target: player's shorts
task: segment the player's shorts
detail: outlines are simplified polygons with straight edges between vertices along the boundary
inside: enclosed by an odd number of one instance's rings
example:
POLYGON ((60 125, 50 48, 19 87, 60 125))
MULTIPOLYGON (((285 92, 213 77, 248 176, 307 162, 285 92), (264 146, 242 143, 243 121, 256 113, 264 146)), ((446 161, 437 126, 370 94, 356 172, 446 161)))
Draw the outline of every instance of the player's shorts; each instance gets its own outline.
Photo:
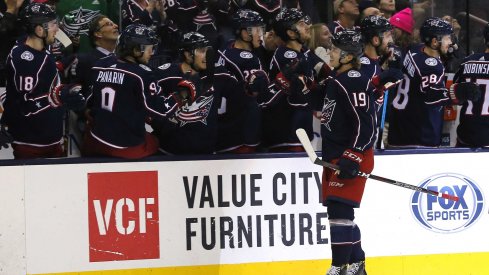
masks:
MULTIPOLYGON (((364 193, 366 178, 358 176, 352 179, 339 179, 334 170, 327 168, 323 168, 322 186, 323 204, 327 205, 328 201, 339 201, 353 206, 354 207, 359 207, 364 193)), ((374 161, 373 148, 366 150, 363 154, 363 160, 360 164, 360 171, 367 173, 372 173, 374 166, 374 161)), ((333 159, 330 163, 337 164, 339 159, 333 159)))

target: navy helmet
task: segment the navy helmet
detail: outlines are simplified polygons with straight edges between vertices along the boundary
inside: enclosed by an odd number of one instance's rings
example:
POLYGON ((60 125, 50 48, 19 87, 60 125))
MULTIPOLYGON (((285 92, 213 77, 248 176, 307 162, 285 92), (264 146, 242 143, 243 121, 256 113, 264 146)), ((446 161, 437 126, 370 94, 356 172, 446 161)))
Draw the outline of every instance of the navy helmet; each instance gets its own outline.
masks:
POLYGON ((184 34, 181 40, 180 47, 179 47, 181 51, 186 51, 193 52, 195 49, 209 47, 210 43, 208 39, 203 35, 197 32, 189 32, 184 34))
POLYGON ((274 21, 272 25, 273 28, 276 33, 282 40, 286 41, 290 40, 287 34, 287 30, 291 30, 296 31, 296 29, 294 29, 294 25, 301 20, 309 21, 308 17, 301 11, 295 8, 283 8, 276 16, 274 21))
MULTIPOLYGON (((155 32, 150 28, 144 25, 140 24, 131 24, 126 27, 119 36, 118 43, 117 47, 119 52, 130 53, 136 47, 143 47, 147 45, 157 45, 159 41, 155 32)), ((141 52, 145 49, 141 48, 141 52)))
POLYGON ((375 15, 371 15, 366 17, 362 20, 360 25, 361 29, 361 32, 366 41, 367 41, 376 36, 378 36, 382 38, 382 34, 393 29, 392 26, 386 18, 382 16, 375 15))
POLYGON ((334 46, 349 54, 351 54, 357 57, 361 56, 363 52, 363 44, 362 37, 360 33, 352 30, 343 30, 345 31, 340 31, 334 34, 333 33, 332 42, 334 46))
POLYGON ((233 27, 236 33, 239 34, 240 30, 245 29, 250 27, 261 26, 265 26, 264 20, 258 12, 248 9, 241 9, 239 10, 238 10, 233 14, 232 19, 233 27))
POLYGON ((33 32, 34 28, 39 25, 43 26, 47 23, 58 18, 55 12, 49 5, 42 3, 31 3, 24 8, 21 13, 20 17, 27 29, 28 33, 33 32))
POLYGON ((453 35, 453 29, 451 25, 446 21, 440 18, 436 17, 431 17, 424 21, 424 22, 420 29, 420 36, 422 41, 426 44, 432 43, 431 42, 434 37, 438 40, 441 40, 441 37, 445 35, 453 35))

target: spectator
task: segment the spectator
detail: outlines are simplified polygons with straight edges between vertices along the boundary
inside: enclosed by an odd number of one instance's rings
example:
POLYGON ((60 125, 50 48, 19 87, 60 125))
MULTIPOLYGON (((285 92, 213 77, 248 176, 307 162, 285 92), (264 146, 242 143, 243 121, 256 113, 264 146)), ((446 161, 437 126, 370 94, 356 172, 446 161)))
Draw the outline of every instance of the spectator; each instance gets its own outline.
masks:
POLYGON ((376 0, 374 1, 377 7, 383 14, 385 18, 389 19, 396 11, 396 7, 395 0, 376 0))
POLYGON ((311 60, 311 64, 314 70, 314 77, 317 82, 324 80, 330 74, 331 70, 329 64, 330 59, 329 52, 331 50, 332 44, 331 39, 332 35, 328 28, 326 24, 322 23, 318 23, 311 26, 311 38, 306 43, 306 45, 310 51, 308 58, 311 60))
POLYGON ((330 228, 332 259, 332 264, 326 275, 365 274, 365 254, 362 248, 360 228, 355 222, 354 208, 358 208, 362 200, 366 178, 358 176, 359 171, 369 173, 373 170, 374 164, 373 146, 375 141, 376 124, 375 109, 365 106, 373 106, 375 100, 373 87, 369 85, 371 79, 360 71, 360 57, 363 49, 361 35, 354 31, 342 31, 333 35, 333 48, 331 52, 331 63, 336 73, 323 90, 324 95, 321 120, 322 156, 323 160, 339 166, 339 173, 327 168, 323 169, 322 188, 323 205, 327 206, 327 210, 330 228))
POLYGON ((403 54, 403 56, 414 43, 413 31, 414 27, 414 21, 412 15, 412 11, 410 8, 406 8, 395 14, 389 19, 390 24, 394 27, 394 32, 393 30, 395 44, 400 47, 403 54))
POLYGON ((187 100, 192 101, 195 97, 195 90, 184 93, 174 93, 167 97, 161 97, 160 88, 156 83, 152 70, 146 66, 158 42, 155 32, 146 26, 139 24, 135 24, 127 26, 120 36, 116 51, 118 57, 110 56, 99 60, 95 65, 92 73, 93 93, 90 99, 92 102, 90 130, 85 133, 82 155, 87 156, 112 156, 131 159, 143 158, 158 152, 158 138, 146 132, 145 123, 146 119, 168 119, 173 116, 179 107, 185 104, 187 100))
POLYGON ((335 17, 338 19, 333 22, 328 26, 333 35, 335 33, 344 30, 359 30, 359 26, 356 26, 356 22, 360 15, 358 5, 355 0, 335 0, 333 4, 334 9, 333 9, 335 17))
POLYGON ((60 157, 64 155, 64 149, 62 145, 63 137, 63 123, 64 109, 59 107, 63 105, 71 109, 79 109, 83 107, 85 101, 82 95, 78 93, 79 87, 66 86, 60 85, 59 75, 54 59, 46 52, 46 48, 55 41, 55 35, 58 30, 58 24, 55 12, 46 4, 33 3, 28 5, 23 12, 23 17, 26 27, 27 38, 17 43, 12 50, 7 60, 7 82, 5 102, 4 106, 5 110, 2 119, 2 124, 7 125, 13 138, 12 144, 14 157, 20 159, 47 157, 60 157))

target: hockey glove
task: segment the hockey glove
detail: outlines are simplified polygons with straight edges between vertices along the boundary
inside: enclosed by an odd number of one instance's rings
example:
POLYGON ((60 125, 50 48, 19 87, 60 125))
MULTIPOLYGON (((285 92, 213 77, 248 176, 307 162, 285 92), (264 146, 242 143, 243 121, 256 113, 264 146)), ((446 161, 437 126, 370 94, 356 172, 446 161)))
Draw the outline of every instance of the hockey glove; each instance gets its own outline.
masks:
POLYGON ((50 92, 49 97, 50 104, 54 107, 58 107, 62 106, 70 110, 79 111, 84 109, 86 102, 85 97, 81 93, 82 86, 77 84, 70 84, 68 85, 60 85, 56 87, 50 92))
POLYGON ((183 79, 177 84, 177 88, 176 97, 178 102, 180 106, 193 103, 199 94, 200 96, 200 82, 197 81, 198 77, 191 79, 183 79))
POLYGON ((362 155, 360 152, 347 149, 340 158, 338 162, 339 170, 340 171, 338 177, 340 179, 351 179, 357 176, 360 170, 360 164, 363 160, 362 155))
POLYGON ((262 94, 266 92, 268 89, 269 82, 268 77, 265 72, 261 70, 257 70, 257 71, 252 72, 249 76, 247 80, 246 90, 248 95, 253 96, 257 96, 258 94, 262 94))
POLYGON ((3 148, 8 148, 8 144, 14 141, 12 137, 8 132, 6 128, 2 125, 0 127, 0 150, 3 148))
POLYGON ((404 76, 402 71, 398 69, 392 68, 382 72, 378 75, 375 75, 372 79, 372 83, 375 87, 376 93, 379 93, 383 95, 383 93, 386 89, 385 85, 389 83, 395 83, 403 79, 404 76))
POLYGON ((462 82, 453 84, 450 88, 450 97, 452 100, 453 104, 457 104, 461 105, 469 100, 474 102, 479 100, 483 91, 484 91, 484 87, 472 82, 462 82))
POLYGON ((403 66, 402 53, 399 47, 393 45, 389 47, 389 49, 391 53, 390 57, 388 59, 388 66, 391 70, 392 68, 401 70, 403 66))

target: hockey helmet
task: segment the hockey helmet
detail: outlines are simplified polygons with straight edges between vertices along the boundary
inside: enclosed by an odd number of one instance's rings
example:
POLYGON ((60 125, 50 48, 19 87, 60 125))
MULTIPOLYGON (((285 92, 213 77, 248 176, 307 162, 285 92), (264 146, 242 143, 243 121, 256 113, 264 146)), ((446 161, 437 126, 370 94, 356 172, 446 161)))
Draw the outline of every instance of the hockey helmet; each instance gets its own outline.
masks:
POLYGON ((131 52, 135 47, 140 46, 142 51, 145 49, 141 48, 147 45, 157 45, 159 41, 156 34, 153 30, 146 26, 141 24, 131 24, 126 27, 122 32, 119 37, 118 42, 118 51, 127 52, 131 52))
POLYGON ((340 31, 334 34, 333 33, 332 41, 333 45, 341 50, 346 53, 351 54, 357 57, 361 56, 363 52, 363 44, 362 37, 360 33, 352 30, 343 30, 345 31, 340 31))
POLYGON ((366 17, 362 20, 360 25, 361 29, 361 32, 366 41, 367 41, 376 36, 382 37, 382 34, 388 31, 392 31, 392 26, 386 18, 382 16, 375 15, 371 15, 366 17))
POLYGON ((453 29, 451 25, 446 21, 440 18, 436 17, 431 17, 424 21, 424 22, 420 29, 420 35, 422 42, 426 43, 430 43, 434 37, 438 40, 441 40, 441 36, 453 34, 453 29))
POLYGON ((294 29, 294 25, 301 20, 305 20, 305 21, 309 22, 308 16, 305 16, 303 12, 295 8, 283 8, 276 16, 274 21, 272 24, 273 29, 280 38, 285 41, 290 40, 287 34, 287 30, 297 31, 294 29))
POLYGON ((197 32, 190 32, 183 34, 181 41, 180 47, 179 47, 181 51, 186 51, 193 52, 195 49, 209 47, 210 43, 208 39, 203 35, 197 32))
POLYGON ((42 3, 31 3, 25 7, 22 11, 20 15, 24 23, 28 30, 28 32, 32 32, 37 25, 42 25, 58 18, 55 12, 49 5, 42 3))
POLYGON ((255 11, 248 9, 241 9, 235 12, 232 17, 233 27, 236 32, 238 32, 242 29, 249 28, 247 27, 263 26, 265 25, 263 19, 259 13, 255 11))

